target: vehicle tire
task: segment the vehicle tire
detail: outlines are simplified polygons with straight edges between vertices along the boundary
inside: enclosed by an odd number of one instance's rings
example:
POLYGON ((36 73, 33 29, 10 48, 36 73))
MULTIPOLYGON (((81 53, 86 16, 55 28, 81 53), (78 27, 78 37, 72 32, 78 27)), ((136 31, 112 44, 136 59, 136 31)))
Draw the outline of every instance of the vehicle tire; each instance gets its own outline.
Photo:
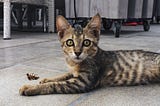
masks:
POLYGON ((150 23, 148 21, 144 21, 143 23, 143 27, 144 31, 149 31, 150 29, 150 23))
POLYGON ((110 30, 112 26, 112 22, 113 21, 109 20, 103 18, 102 20, 104 29, 106 30, 110 30))

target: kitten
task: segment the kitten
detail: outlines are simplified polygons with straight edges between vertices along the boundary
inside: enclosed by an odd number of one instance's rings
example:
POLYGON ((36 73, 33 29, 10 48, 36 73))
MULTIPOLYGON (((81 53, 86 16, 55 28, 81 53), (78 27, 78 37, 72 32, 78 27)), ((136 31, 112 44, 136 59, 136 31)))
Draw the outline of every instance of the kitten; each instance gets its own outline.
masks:
POLYGON ((28 96, 35 95, 39 95, 59 93, 64 94, 79 93, 88 92, 98 87, 107 86, 123 86, 138 85, 152 83, 160 81, 160 54, 156 53, 139 50, 129 50, 109 51, 105 51, 99 48, 98 45, 100 34, 101 22, 101 18, 99 14, 97 14, 90 21, 85 28, 78 27, 74 28, 67 22, 64 17, 60 16, 57 17, 56 24, 60 42, 65 55, 66 61, 71 71, 63 75, 56 78, 48 78, 44 79, 37 85, 24 85, 20 90, 20 94, 28 96))

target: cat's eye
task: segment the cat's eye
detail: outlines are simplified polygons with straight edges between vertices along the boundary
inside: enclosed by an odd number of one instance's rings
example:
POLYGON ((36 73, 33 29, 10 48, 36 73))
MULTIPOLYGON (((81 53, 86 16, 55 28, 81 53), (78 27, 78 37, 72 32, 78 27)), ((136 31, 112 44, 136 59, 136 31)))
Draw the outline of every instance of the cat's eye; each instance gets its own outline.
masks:
POLYGON ((74 44, 74 43, 72 39, 68 39, 66 42, 66 45, 70 47, 75 45, 74 44))
POLYGON ((85 39, 83 42, 83 46, 87 47, 91 45, 91 41, 89 39, 85 39))

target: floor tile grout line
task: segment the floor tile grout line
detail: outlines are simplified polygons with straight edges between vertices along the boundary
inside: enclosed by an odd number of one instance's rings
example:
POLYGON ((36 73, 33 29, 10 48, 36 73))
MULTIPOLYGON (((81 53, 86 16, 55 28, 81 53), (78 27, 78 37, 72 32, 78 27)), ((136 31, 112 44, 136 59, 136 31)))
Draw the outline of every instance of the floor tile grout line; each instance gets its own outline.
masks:
POLYGON ((74 100, 70 103, 66 106, 75 106, 80 103, 84 100, 84 99, 89 98, 87 97, 93 94, 93 92, 89 92, 89 93, 82 94, 82 95, 75 100, 74 100))
POLYGON ((0 47, 0 49, 12 48, 17 47, 28 45, 37 44, 47 42, 56 41, 56 39, 52 40, 49 40, 36 42, 28 43, 19 45, 7 47, 0 47))

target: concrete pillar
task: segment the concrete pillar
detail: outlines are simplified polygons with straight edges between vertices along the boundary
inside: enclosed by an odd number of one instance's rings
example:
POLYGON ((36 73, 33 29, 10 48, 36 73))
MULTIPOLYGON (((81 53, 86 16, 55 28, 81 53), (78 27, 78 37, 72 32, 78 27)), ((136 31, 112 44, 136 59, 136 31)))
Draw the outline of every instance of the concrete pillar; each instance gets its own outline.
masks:
POLYGON ((3 9, 4 7, 3 11, 4 15, 3 16, 4 21, 3 24, 3 38, 4 40, 8 40, 11 39, 11 34, 10 36, 11 32, 11 4, 10 0, 4 0, 4 4, 3 7, 4 5, 3 9))
POLYGON ((47 19, 46 14, 47 16, 46 11, 46 7, 43 7, 42 14, 43 12, 43 21, 42 19, 43 23, 42 21, 43 25, 42 23, 43 31, 43 32, 47 32, 47 19))
POLYGON ((55 0, 49 0, 51 1, 47 1, 49 2, 48 5, 48 13, 49 11, 48 15, 49 13, 48 19, 49 23, 48 24, 48 30, 50 33, 55 32, 55 0))

